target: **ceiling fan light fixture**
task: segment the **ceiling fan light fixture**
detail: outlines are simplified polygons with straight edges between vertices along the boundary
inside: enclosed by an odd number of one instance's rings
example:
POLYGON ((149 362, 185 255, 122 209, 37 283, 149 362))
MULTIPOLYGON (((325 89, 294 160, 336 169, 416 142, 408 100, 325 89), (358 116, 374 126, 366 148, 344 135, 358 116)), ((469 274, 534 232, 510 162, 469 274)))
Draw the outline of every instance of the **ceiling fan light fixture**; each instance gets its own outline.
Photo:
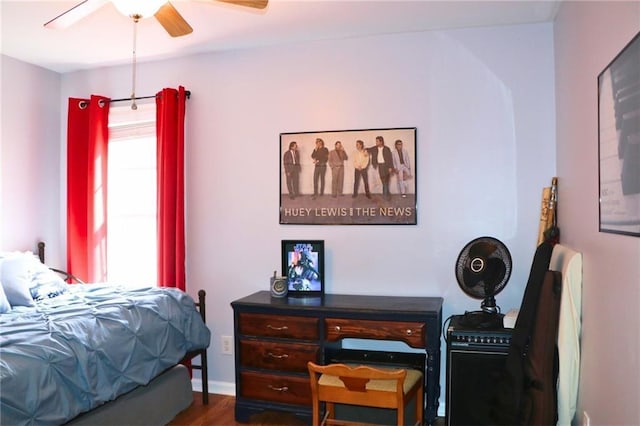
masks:
POLYGON ((158 11, 161 6, 167 2, 167 0, 112 0, 112 2, 119 12, 128 17, 146 18, 154 15, 158 11))

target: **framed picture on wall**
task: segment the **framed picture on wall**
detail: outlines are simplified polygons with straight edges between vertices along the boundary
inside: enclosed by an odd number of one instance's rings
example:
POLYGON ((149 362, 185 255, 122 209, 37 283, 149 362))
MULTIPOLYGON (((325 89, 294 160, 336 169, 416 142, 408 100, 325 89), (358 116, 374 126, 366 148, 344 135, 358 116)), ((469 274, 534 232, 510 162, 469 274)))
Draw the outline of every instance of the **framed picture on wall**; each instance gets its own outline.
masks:
POLYGON ((279 212, 280 224, 357 225, 381 224, 404 225, 415 225, 417 221, 416 201, 417 189, 416 144, 416 128, 401 128, 287 133, 280 133, 280 207, 279 212))
POLYGON ((324 240, 282 240, 282 275, 286 277, 289 296, 322 296, 324 292, 324 240))
POLYGON ((598 76, 598 120, 599 142, 599 231, 604 232, 640 236, 640 33, 638 33, 608 65, 598 76))

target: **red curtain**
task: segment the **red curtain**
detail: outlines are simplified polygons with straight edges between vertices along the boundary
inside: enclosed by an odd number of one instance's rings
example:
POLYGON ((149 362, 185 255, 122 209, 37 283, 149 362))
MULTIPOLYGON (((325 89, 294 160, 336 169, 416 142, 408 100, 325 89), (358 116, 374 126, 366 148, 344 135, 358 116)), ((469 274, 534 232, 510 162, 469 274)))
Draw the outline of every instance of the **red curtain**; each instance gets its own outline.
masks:
POLYGON ((107 161, 109 98, 93 95, 88 99, 69 98, 68 111, 67 148, 67 271, 86 282, 101 282, 106 280, 106 261, 107 161))
POLYGON ((184 216, 184 133, 186 94, 184 87, 180 86, 177 90, 172 88, 165 88, 156 95, 157 172, 158 256, 158 286, 175 287, 185 291, 185 239, 184 216))

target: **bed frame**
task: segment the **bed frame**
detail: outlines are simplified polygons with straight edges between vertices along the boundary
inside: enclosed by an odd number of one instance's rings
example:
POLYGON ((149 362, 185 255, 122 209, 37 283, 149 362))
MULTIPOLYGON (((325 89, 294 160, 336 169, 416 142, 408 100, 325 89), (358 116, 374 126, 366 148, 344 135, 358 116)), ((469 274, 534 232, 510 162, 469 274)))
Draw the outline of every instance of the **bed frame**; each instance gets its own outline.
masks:
MULTIPOLYGON (((209 403, 208 382, 207 348, 187 353, 181 362, 181 364, 188 364, 191 369, 200 370, 201 374, 202 390, 202 401, 205 406, 209 403), (198 364, 194 364, 192 359, 200 355, 200 359, 198 364)), ((195 303, 197 308, 204 323, 206 324, 206 311, 205 298, 206 294, 205 290, 201 289, 198 292, 198 302, 195 303)))
MULTIPOLYGON (((138 424, 136 420, 149 421, 148 417, 140 417, 139 413, 135 413, 135 407, 148 406, 148 404, 141 404, 145 399, 162 400, 165 391, 175 399, 176 387, 187 389, 183 378, 180 382, 184 367, 178 368, 181 364, 190 369, 200 370, 202 386, 202 401, 206 406, 209 401, 208 382, 207 348, 187 353, 177 366, 169 369, 155 378, 146 386, 141 386, 128 393, 117 398, 87 413, 82 414, 67 424, 83 424, 92 425, 113 423, 115 417, 125 414, 128 424, 138 424), (194 363, 193 359, 199 356, 199 363, 194 363)), ((206 323, 206 292, 201 289, 198 293, 198 299, 195 305, 202 319, 206 323)), ((84 283, 71 273, 47 266, 53 271, 62 275, 67 282, 84 283)), ((38 256, 41 262, 45 264, 45 242, 38 242, 38 256)), ((188 400, 177 401, 181 411, 189 406, 193 400, 190 396, 188 400)), ((169 407, 167 415, 172 416, 165 421, 169 421, 179 413, 174 413, 176 407, 169 407)), ((164 404, 153 403, 154 410, 161 410, 164 404)), ((190 380, 188 386, 192 396, 190 380)))

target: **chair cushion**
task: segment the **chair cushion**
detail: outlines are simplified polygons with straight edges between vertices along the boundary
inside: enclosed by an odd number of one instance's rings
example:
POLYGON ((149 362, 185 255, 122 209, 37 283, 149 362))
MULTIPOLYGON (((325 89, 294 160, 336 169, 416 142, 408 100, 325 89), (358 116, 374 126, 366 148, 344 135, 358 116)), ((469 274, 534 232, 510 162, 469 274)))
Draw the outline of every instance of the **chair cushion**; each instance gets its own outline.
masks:
MULTIPOLYGON (((395 392, 396 388, 396 380, 373 379, 366 383, 366 390, 373 390, 389 392, 395 392)), ((420 371, 412 369, 407 369, 407 374, 404 382, 403 391, 405 394, 419 381, 423 380, 423 375, 420 371)), ((337 376, 322 374, 317 382, 321 385, 339 387, 345 387, 343 381, 337 376)), ((391 369, 380 368, 381 370, 396 371, 398 369, 391 369)))

